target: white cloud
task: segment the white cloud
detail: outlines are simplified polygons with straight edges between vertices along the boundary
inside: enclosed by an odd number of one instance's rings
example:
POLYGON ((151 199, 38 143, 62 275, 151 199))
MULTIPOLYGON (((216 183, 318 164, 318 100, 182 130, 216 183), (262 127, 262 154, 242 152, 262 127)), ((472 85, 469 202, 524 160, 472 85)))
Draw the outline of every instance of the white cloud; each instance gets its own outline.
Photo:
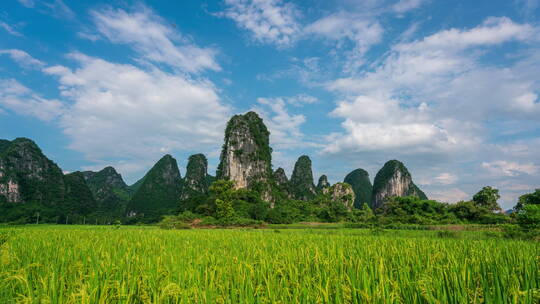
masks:
MULTIPOLYGON (((179 70, 190 72, 199 72, 205 70, 220 70, 220 67, 215 60, 216 50, 209 48, 202 48, 196 45, 192 41, 175 30, 149 8, 144 6, 139 6, 134 10, 129 12, 121 9, 108 8, 91 12, 98 32, 112 42, 129 45, 144 59, 155 63, 166 64, 179 70)), ((96 38, 90 33, 84 32, 78 36, 96 38)))
POLYGON ((220 14, 235 21, 238 27, 250 31, 254 39, 260 42, 272 43, 282 47, 290 45, 293 42, 300 31, 300 26, 297 21, 299 12, 293 4, 285 2, 281 0, 224 0, 228 8, 220 14))
POLYGON ((507 176, 511 177, 520 175, 521 174, 535 175, 538 171, 539 167, 533 163, 521 163, 510 161, 498 160, 500 161, 488 162, 484 162, 481 164, 483 168, 487 170, 491 173, 497 176, 507 176))
POLYGON ((470 147, 482 143, 482 119, 498 117, 508 120, 521 118, 536 119, 540 113, 540 105, 534 92, 540 79, 527 69, 534 70, 538 65, 538 60, 524 67, 517 64, 513 67, 491 67, 481 64, 475 48, 486 47, 516 40, 526 42, 536 39, 537 30, 528 24, 517 24, 506 18, 489 18, 479 26, 468 30, 449 29, 413 42, 397 44, 379 66, 372 72, 364 73, 361 77, 339 79, 330 83, 328 88, 348 96, 350 101, 340 101, 332 114, 345 119, 343 125, 345 133, 333 134, 328 138, 333 141, 326 147, 325 152, 339 153, 352 149, 357 151, 368 150, 408 148, 406 152, 419 151, 448 154, 459 150, 463 153, 470 147))
POLYGON ((14 36, 23 37, 23 35, 12 27, 12 26, 4 22, 0 21, 0 28, 2 28, 10 34, 14 36))
POLYGON ((458 177, 456 175, 446 172, 444 172, 435 177, 434 179, 438 184, 445 185, 449 185, 453 184, 458 181, 458 177))
POLYGON ((316 97, 306 94, 298 94, 298 95, 291 97, 285 98, 286 102, 289 104, 296 106, 301 106, 307 104, 312 104, 318 102, 318 100, 316 97))
POLYGON ((431 151, 447 151, 462 148, 469 139, 463 138, 459 131, 453 134, 449 130, 456 129, 455 122, 451 120, 441 121, 436 124, 431 119, 430 111, 425 103, 415 107, 404 108, 400 106, 398 101, 392 99, 376 98, 368 96, 359 96, 350 101, 341 101, 331 115, 346 119, 342 124, 346 134, 332 134, 328 137, 329 143, 322 152, 330 153, 372 151, 383 150, 408 151, 408 153, 415 153, 431 151))
POLYGON ((465 192, 458 188, 450 188, 452 189, 445 190, 433 191, 430 196, 430 199, 432 199, 443 202, 451 203, 455 203, 459 201, 463 201, 469 199, 471 196, 465 192))
POLYGON ((80 67, 76 69, 55 66, 44 69, 45 73, 59 77, 59 89, 64 97, 72 102, 67 112, 60 118, 60 125, 71 139, 70 147, 83 153, 87 159, 99 164, 112 160, 121 160, 126 168, 133 170, 145 168, 146 164, 162 155, 162 151, 204 151, 213 150, 220 143, 224 126, 229 114, 229 108, 222 103, 212 84, 204 80, 195 80, 179 75, 170 74, 156 69, 144 70, 129 64, 118 64, 77 53, 69 55, 80 67), (133 168, 132 163, 140 164, 133 168))
POLYGON ((304 141, 304 134, 301 132, 300 127, 306 120, 305 116, 300 114, 292 115, 287 111, 286 104, 284 98, 258 98, 257 101, 259 105, 254 108, 263 118, 271 133, 270 138, 272 145, 273 145, 280 149, 292 149, 300 147, 307 144, 304 141))
POLYGON ((392 6, 392 8, 395 12, 400 13, 404 13, 417 8, 426 2, 425 0, 400 0, 392 6))
POLYGON ((304 32, 308 34, 321 36, 329 40, 337 42, 337 48, 341 48, 348 42, 353 44, 352 51, 346 53, 350 64, 355 65, 351 67, 347 64, 347 69, 352 70, 363 64, 363 57, 368 50, 374 45, 381 42, 384 31, 379 22, 372 18, 367 16, 340 12, 322 18, 307 26, 304 32))
POLYGON ((11 59, 18 63, 18 64, 24 68, 31 69, 38 69, 44 66, 46 64, 45 63, 39 60, 34 58, 27 53, 21 50, 15 49, 6 49, 4 50, 0 50, 0 55, 8 55, 12 58, 11 59))
POLYGON ((53 99, 46 99, 41 97, 28 88, 24 86, 14 79, 0 79, 0 107, 14 112, 21 115, 32 116, 45 121, 50 121, 56 118, 64 112, 64 106, 60 101, 53 99))

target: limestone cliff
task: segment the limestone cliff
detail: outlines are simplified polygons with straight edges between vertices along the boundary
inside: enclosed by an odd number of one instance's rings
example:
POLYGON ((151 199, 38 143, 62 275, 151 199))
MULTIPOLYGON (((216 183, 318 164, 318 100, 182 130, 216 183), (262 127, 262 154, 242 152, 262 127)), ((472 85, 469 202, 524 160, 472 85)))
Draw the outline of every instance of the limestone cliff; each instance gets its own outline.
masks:
POLYGON ((271 156, 272 150, 269 145, 269 137, 270 133, 264 124, 262 119, 254 112, 249 112, 243 115, 234 115, 228 122, 225 132, 224 142, 220 158, 220 162, 217 172, 217 179, 224 179, 234 181, 236 189, 245 188, 251 189, 256 188, 260 191, 264 200, 270 200, 272 174, 271 165, 271 156))
POLYGON ((313 180, 312 165, 310 158, 306 155, 302 155, 297 161, 294 168, 292 176, 291 175, 290 185, 293 198, 300 200, 310 200, 316 195, 316 191, 313 180))
POLYGON ((206 156, 202 154, 196 154, 190 156, 188 160, 186 171, 186 175, 184 179, 182 192, 181 199, 185 200, 197 195, 206 194, 210 185, 212 178, 207 174, 208 166, 208 162, 206 156))
POLYGON ((372 204, 371 206, 373 209, 381 207, 387 199, 393 196, 415 196, 421 199, 427 199, 426 195, 413 183, 411 175, 402 162, 396 160, 392 160, 387 162, 377 174, 374 181, 372 199, 372 204))
POLYGON ((13 202, 34 202, 46 205, 56 205, 60 203, 64 200, 65 190, 64 177, 61 169, 44 155, 41 150, 32 140, 24 138, 18 138, 12 141, 2 140, 0 144, 0 201, 13 202))
POLYGON ((373 188, 370 180, 368 172, 362 169, 356 169, 345 176, 344 182, 351 185, 353 190, 355 194, 355 198, 354 207, 359 209, 365 203, 370 204, 371 202, 373 188))
POLYGON ((339 182, 326 189, 327 193, 333 201, 341 202, 348 210, 352 210, 354 205, 355 195, 351 185, 344 183, 339 182))

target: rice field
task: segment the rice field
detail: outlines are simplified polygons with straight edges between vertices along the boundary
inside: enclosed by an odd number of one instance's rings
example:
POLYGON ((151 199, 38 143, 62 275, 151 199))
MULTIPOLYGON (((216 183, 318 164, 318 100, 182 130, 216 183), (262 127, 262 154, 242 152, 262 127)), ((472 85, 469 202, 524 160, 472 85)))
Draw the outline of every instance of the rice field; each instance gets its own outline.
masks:
POLYGON ((480 232, 463 232, 457 237, 448 237, 435 231, 399 231, 375 232, 357 229, 298 229, 278 230, 270 229, 178 230, 174 231, 143 227, 55 226, 29 226, 0 229, 0 303, 540 303, 540 247, 538 242, 510 240, 485 236, 480 232))

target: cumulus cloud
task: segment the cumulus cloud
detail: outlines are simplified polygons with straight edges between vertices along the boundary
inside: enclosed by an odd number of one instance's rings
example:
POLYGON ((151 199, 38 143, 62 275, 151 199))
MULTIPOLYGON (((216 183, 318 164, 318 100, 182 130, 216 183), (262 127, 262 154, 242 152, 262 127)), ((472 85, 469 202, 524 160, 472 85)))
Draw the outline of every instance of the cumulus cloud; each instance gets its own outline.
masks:
POLYGON ((335 153, 349 149, 363 150, 368 149, 406 148, 413 147, 417 149, 425 148, 435 152, 448 153, 475 143, 481 143, 481 135, 477 132, 483 128, 479 121, 488 117, 500 117, 505 119, 527 116, 534 120, 540 110, 533 81, 522 78, 533 74, 524 72, 527 68, 517 66, 513 68, 487 67, 479 63, 479 59, 471 49, 477 47, 484 47, 516 40, 526 42, 536 36, 536 29, 526 24, 517 24, 506 18, 489 18, 479 26, 468 30, 449 29, 415 41, 396 45, 382 63, 373 71, 356 78, 342 78, 328 84, 328 89, 350 96, 351 101, 339 101, 332 115, 343 118, 344 133, 333 136, 334 140, 324 151, 335 153))
POLYGON ((15 49, 7 49, 3 50, 0 50, 0 55, 6 55, 10 56, 10 58, 16 62, 22 67, 28 69, 37 69, 41 68, 46 65, 45 64, 45 63, 39 60, 34 58, 27 53, 21 50, 15 49))
MULTIPOLYGON (((128 11, 121 9, 108 8, 91 11, 98 33, 112 42, 131 46, 143 59, 160 64, 164 64, 188 72, 200 72, 204 70, 221 70, 215 59, 216 50, 212 48, 203 48, 198 46, 192 41, 175 30, 149 8, 141 5, 135 9, 128 11)), ((97 37, 90 33, 84 32, 78 36, 88 37, 93 40, 97 37)))
POLYGON ((44 121, 51 121, 64 113, 64 106, 60 101, 53 99, 48 99, 40 97, 40 96, 14 79, 0 79, 0 107, 14 112, 18 114, 37 118, 44 121))
POLYGON ((284 47, 293 43, 300 31, 300 26, 297 21, 299 12, 293 4, 280 0, 224 0, 227 7, 225 11, 219 15, 232 19, 236 23, 238 27, 250 32, 254 39, 260 42, 271 43, 284 47))
POLYGON ((59 77, 59 86, 62 96, 71 101, 70 109, 60 118, 60 125, 71 139, 70 148, 81 152, 90 160, 99 163, 112 159, 119 159, 125 162, 123 167, 132 170, 139 170, 152 160, 169 151, 205 151, 216 148, 222 138, 222 132, 230 109, 222 103, 212 84, 204 80, 194 80, 184 76, 166 73, 158 69, 144 70, 133 65, 113 63, 79 53, 74 53, 69 56, 80 66, 76 69, 59 66, 47 67, 44 72, 59 77), (139 166, 133 166, 134 161, 139 162, 139 166))

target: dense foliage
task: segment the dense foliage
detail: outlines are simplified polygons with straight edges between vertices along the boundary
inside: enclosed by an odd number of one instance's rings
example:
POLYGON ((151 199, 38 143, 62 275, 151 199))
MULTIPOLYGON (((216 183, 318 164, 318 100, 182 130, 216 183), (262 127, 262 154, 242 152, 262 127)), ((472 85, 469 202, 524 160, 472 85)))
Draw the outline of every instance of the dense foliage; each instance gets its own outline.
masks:
POLYGON ((306 155, 300 156, 295 164, 293 172, 291 176, 290 182, 290 186, 292 193, 292 197, 299 200, 308 200, 313 199, 316 194, 312 170, 312 163, 310 158, 306 155))
POLYGON ((369 178, 368 172, 364 170, 359 168, 351 172, 344 177, 344 182, 350 184, 355 194, 355 200, 354 204, 355 208, 359 208, 365 203, 370 204, 372 197, 373 187, 369 178))
POLYGON ((157 221, 164 215, 171 214, 178 209, 178 204, 181 193, 181 188, 182 182, 176 160, 171 155, 166 155, 158 161, 146 175, 142 184, 129 202, 127 208, 127 213, 131 216, 127 219, 131 222, 143 222, 148 223, 157 221))

